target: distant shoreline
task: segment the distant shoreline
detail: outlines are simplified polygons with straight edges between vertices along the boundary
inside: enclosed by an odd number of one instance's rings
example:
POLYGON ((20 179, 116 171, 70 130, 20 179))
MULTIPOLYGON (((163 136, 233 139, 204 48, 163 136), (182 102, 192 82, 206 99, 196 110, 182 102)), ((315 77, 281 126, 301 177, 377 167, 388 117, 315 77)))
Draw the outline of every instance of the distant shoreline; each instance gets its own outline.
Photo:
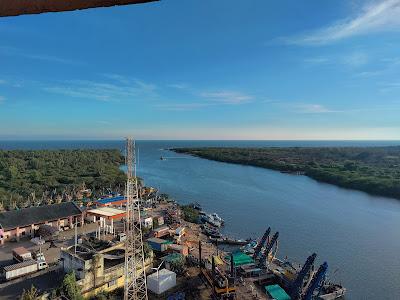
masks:
POLYGON ((381 147, 377 146, 370 147, 319 147, 313 148, 299 147, 239 148, 215 147, 187 148, 172 148, 168 150, 178 153, 187 154, 210 160, 259 167, 296 175, 304 175, 319 182, 328 183, 340 187, 365 192, 371 195, 393 198, 400 200, 400 147, 396 146, 381 147))

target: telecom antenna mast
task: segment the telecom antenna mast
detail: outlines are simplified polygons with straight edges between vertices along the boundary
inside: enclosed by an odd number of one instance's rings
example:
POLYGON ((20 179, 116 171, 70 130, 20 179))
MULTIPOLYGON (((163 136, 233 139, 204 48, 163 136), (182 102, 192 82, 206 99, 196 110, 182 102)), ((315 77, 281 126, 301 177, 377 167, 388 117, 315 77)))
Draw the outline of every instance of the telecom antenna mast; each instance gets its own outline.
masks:
POLYGON ((126 224, 125 229, 126 233, 125 250, 125 277, 124 300, 148 300, 145 269, 145 263, 142 232, 140 217, 140 200, 138 180, 136 174, 136 167, 135 144, 134 140, 130 138, 126 138, 126 156, 127 174, 126 195, 127 199, 126 210, 126 224))

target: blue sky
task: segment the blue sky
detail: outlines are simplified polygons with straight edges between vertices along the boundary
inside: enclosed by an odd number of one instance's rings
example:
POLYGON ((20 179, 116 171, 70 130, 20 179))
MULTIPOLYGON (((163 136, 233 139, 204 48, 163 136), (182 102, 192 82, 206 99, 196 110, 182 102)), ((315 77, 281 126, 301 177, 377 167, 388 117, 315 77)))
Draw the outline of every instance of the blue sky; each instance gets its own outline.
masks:
POLYGON ((130 135, 140 139, 400 139, 400 0, 370 1, 337 1, 193 0, 165 0, 155 3, 52 14, 0 18, 0 139, 115 139, 130 135))

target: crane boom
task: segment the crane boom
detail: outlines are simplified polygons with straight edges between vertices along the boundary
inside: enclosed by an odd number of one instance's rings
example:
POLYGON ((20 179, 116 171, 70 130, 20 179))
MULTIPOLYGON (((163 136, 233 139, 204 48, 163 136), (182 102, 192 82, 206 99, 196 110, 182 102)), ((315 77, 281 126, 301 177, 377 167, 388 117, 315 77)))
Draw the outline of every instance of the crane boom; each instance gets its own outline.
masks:
POLYGON ((261 239, 257 245, 254 251, 253 258, 256 259, 257 259, 266 241, 267 240, 270 233, 271 229, 269 226, 268 228, 265 232, 261 239))
POLYGON ((311 281, 309 286, 306 291, 302 299, 305 300, 312 300, 313 295, 315 290, 319 288, 324 278, 328 268, 328 266, 327 262, 324 262, 319 268, 317 272, 314 275, 311 281))
POLYGON ((265 265, 266 261, 270 252, 277 241, 277 240, 279 236, 279 232, 276 232, 273 236, 270 241, 265 248, 260 259, 260 261, 261 265, 265 265))
POLYGON ((313 254, 309 256, 304 264, 301 269, 291 287, 290 291, 290 295, 293 300, 299 299, 301 292, 301 291, 303 287, 304 279, 310 271, 313 265, 316 258, 316 253, 313 253, 313 254))

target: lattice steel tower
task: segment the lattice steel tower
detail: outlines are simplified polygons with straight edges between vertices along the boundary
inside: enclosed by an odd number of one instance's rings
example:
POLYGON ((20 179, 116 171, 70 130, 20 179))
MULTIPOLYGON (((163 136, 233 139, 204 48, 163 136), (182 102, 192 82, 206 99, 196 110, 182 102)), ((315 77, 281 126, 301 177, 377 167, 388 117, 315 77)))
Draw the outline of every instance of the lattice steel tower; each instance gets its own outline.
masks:
POLYGON ((125 277, 124 300, 148 300, 147 292, 144 251, 140 217, 140 197, 138 180, 136 174, 135 142, 130 138, 126 138, 126 156, 127 174, 126 195, 127 199, 126 210, 126 222, 125 231, 126 235, 125 248, 125 277))

